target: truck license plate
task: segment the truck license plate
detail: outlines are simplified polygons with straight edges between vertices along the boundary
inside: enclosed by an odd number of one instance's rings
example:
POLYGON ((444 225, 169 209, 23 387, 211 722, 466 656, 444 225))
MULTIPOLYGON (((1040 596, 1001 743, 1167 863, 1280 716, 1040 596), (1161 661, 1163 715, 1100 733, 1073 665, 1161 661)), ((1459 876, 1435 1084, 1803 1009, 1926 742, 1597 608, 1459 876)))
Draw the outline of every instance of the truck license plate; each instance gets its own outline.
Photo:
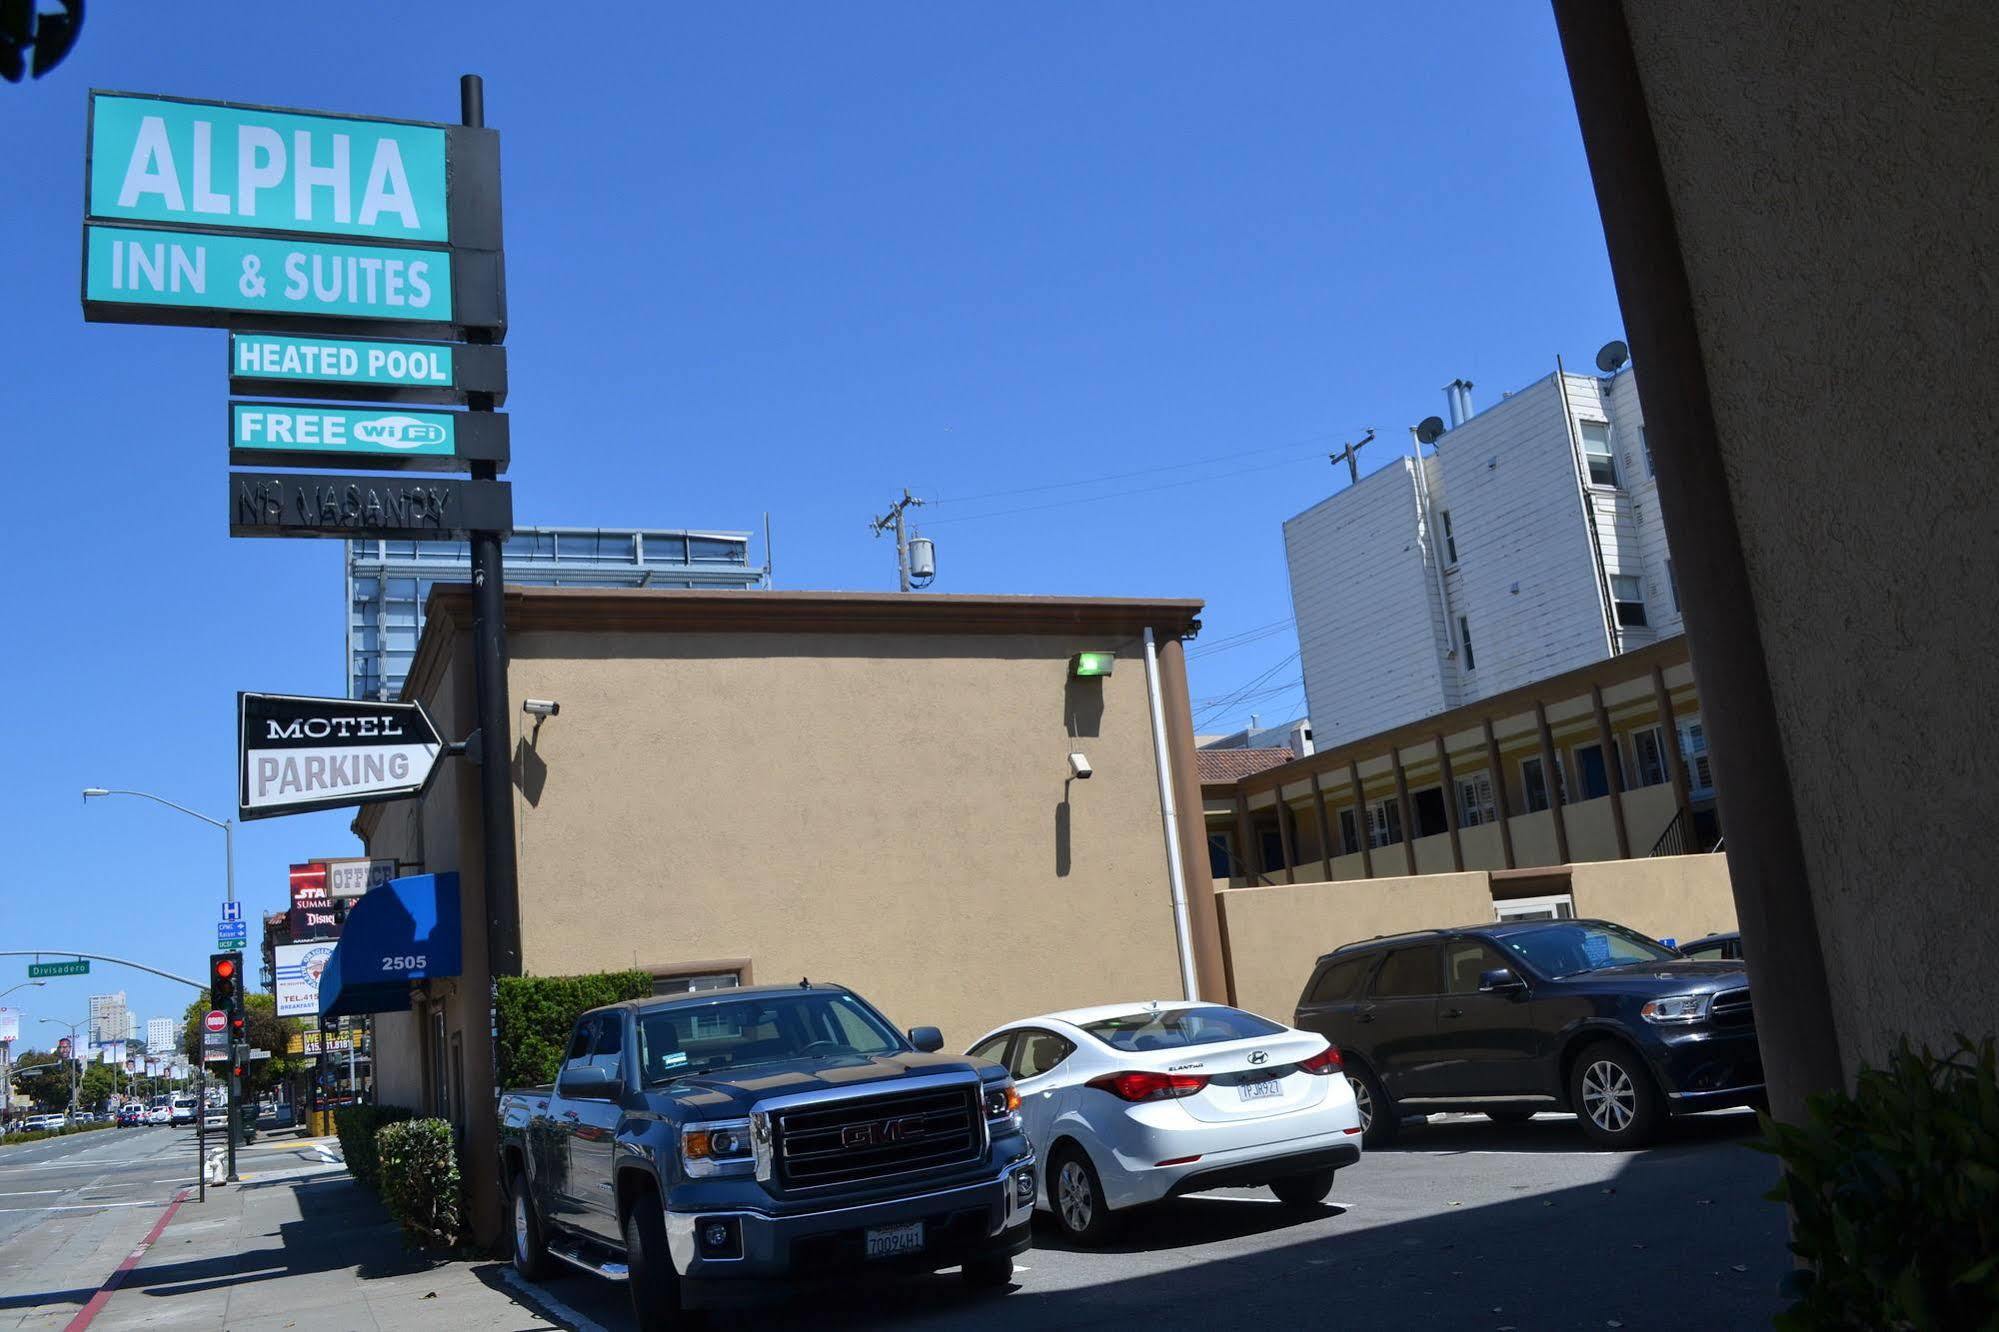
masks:
POLYGON ((1274 1078, 1262 1081, 1239 1084, 1238 1089, 1241 1100, 1246 1101, 1262 1098, 1280 1096, 1283 1090, 1281 1080, 1274 1078))
POLYGON ((924 1243, 924 1223, 920 1220, 900 1225, 868 1229, 864 1232, 866 1257, 871 1259, 891 1257, 921 1251, 924 1243))

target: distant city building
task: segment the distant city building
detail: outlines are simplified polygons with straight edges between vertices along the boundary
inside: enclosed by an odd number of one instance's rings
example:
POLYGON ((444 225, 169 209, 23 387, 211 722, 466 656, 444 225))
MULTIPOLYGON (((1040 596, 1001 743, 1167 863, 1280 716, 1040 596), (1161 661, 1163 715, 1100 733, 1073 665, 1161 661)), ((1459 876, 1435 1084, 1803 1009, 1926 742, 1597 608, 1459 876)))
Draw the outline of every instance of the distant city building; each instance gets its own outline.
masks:
POLYGON ((89 1040, 92 1045, 109 1044, 126 1040, 129 1029, 129 1023, 126 993, 122 991, 113 994, 93 996, 88 1001, 89 1040))
POLYGON ((148 1053, 157 1055, 173 1052, 177 1045, 177 1025, 173 1019, 166 1017, 156 1017, 147 1022, 145 1037, 148 1053))
MULTIPOLYGON (((770 568, 749 563, 750 532, 541 527, 518 529, 504 545, 505 582, 517 586, 751 589, 765 585, 770 568)), ((346 650, 349 697, 387 700, 398 697, 422 632, 425 601, 435 583, 470 583, 470 552, 466 542, 371 540, 348 542, 346 578, 346 650)))
POLYGON ((1502 694, 1672 636, 1683 628, 1673 564, 1660 514, 1633 371, 1627 366, 1609 375, 1553 374, 1473 414, 1466 383, 1448 389, 1448 425, 1434 442, 1369 474, 1285 523, 1285 543, 1308 709, 1320 751, 1502 694))
POLYGON ((1309 717, 1302 717, 1267 727, 1260 725, 1260 719, 1252 713, 1249 725, 1241 730, 1224 734, 1201 734, 1196 736, 1196 748, 1204 750, 1277 748, 1289 750, 1295 758, 1314 753, 1313 734, 1309 717))

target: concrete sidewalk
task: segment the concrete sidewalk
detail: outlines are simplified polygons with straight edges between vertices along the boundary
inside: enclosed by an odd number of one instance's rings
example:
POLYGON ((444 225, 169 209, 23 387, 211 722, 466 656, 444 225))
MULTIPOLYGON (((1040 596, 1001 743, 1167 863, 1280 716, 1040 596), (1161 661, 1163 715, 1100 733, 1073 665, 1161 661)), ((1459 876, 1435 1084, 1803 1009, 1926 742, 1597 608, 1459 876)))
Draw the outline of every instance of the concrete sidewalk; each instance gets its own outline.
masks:
POLYGON ((145 1327, 331 1332, 422 1327, 427 1332, 506 1332, 557 1327, 512 1298, 498 1276, 503 1264, 441 1260, 410 1251, 378 1200, 348 1175, 329 1139, 304 1139, 255 1144, 239 1153, 240 1185, 210 1189, 205 1203, 189 1194, 157 1240, 117 1287, 89 1327, 98 1330, 145 1327))

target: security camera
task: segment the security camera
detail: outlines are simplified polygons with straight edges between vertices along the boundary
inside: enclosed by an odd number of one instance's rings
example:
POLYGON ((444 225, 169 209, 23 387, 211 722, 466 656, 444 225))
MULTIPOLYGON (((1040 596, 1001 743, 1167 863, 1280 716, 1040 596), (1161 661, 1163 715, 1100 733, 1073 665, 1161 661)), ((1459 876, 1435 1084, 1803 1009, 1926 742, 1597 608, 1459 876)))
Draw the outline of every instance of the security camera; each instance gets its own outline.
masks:
POLYGON ((1079 779, 1090 779, 1093 775, 1093 769, 1085 754, 1078 752, 1071 752, 1068 756, 1068 762, 1073 777, 1079 779))
POLYGON ((540 718, 546 718, 558 715, 560 710, 559 702, 549 700, 529 699, 524 699, 522 703, 522 710, 527 714, 540 718))

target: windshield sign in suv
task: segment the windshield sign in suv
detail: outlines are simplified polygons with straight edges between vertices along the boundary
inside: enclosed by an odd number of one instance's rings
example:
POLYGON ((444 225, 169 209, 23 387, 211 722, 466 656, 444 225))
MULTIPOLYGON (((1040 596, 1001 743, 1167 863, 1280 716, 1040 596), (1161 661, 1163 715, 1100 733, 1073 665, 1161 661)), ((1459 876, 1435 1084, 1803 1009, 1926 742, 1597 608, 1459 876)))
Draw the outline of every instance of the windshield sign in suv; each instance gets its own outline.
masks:
POLYGON ((1589 919, 1494 924, 1393 936, 1345 946, 1320 958, 1300 997, 1294 1026, 1326 1035, 1343 1057, 1371 1147, 1391 1140, 1404 1118, 1436 1112, 1482 1112, 1498 1122, 1517 1122, 1543 1110, 1575 1112, 1587 1133, 1605 1145, 1626 1149, 1650 1141, 1669 1115, 1760 1102, 1764 1085, 1746 974, 1740 962, 1694 961, 1622 926, 1589 919))

